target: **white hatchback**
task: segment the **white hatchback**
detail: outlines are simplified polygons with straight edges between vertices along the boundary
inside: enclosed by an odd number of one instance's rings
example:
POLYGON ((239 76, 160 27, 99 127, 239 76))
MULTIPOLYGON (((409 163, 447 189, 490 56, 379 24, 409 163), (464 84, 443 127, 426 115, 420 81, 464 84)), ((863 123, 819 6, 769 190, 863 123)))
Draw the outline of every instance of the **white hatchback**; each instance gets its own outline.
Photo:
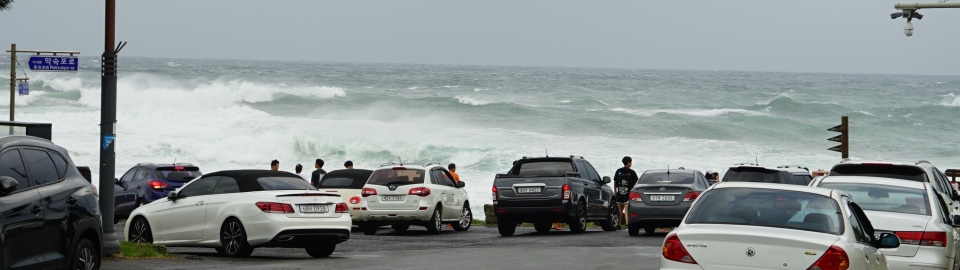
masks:
POLYGON ((455 231, 465 231, 469 229, 473 218, 469 199, 464 189, 465 183, 455 181, 445 168, 436 163, 392 163, 383 165, 375 170, 361 192, 364 198, 361 203, 361 213, 364 235, 375 235, 380 225, 391 225, 395 231, 404 232, 412 225, 424 225, 429 233, 438 233, 445 224, 451 224, 455 231))
POLYGON ((259 170, 239 170, 210 173, 192 181, 175 192, 170 192, 167 198, 158 200, 138 208, 130 214, 130 218, 125 227, 125 241, 154 243, 169 246, 200 247, 210 247, 225 255, 233 257, 247 257, 258 247, 304 248, 311 257, 325 257, 332 254, 337 244, 349 240, 351 224, 350 210, 339 195, 319 192, 298 176, 290 173, 259 170))
POLYGON ((887 255, 891 269, 960 269, 960 236, 955 230, 946 200, 937 193, 929 183, 897 179, 859 176, 827 176, 813 182, 814 186, 839 190, 851 196, 876 226, 876 232, 894 233, 902 240, 900 248, 890 249, 882 249, 883 254, 887 255))
POLYGON ((866 215, 849 196, 834 190, 806 186, 759 183, 732 182, 715 185, 702 194, 694 203, 681 225, 666 237, 662 248, 661 269, 798 269, 841 270, 852 269, 888 269, 886 258, 878 248, 897 248, 900 244, 896 235, 888 233, 879 233, 879 240, 874 237, 874 230, 866 215))

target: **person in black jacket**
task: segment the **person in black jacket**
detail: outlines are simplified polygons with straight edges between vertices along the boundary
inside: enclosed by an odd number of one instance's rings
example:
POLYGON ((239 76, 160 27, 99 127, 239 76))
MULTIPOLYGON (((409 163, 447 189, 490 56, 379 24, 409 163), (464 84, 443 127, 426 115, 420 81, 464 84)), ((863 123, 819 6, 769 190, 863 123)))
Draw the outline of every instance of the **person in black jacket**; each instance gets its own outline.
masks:
POLYGON ((312 172, 310 182, 314 187, 319 188, 321 179, 327 172, 321 168, 324 166, 324 161, 321 159, 316 159, 315 164, 315 171, 312 172))
POLYGON ((620 220, 620 225, 627 225, 627 212, 630 192, 636 184, 638 180, 638 176, 636 172, 631 169, 632 165, 632 158, 626 155, 622 160, 624 167, 617 170, 615 174, 614 181, 617 203, 619 208, 620 220))

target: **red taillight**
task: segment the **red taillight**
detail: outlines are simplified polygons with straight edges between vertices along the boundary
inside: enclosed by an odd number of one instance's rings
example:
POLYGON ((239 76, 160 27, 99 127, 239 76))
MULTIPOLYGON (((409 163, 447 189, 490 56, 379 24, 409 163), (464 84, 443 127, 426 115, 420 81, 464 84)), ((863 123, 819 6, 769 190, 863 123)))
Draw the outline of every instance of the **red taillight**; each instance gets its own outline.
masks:
POLYGON ((642 202, 643 200, 639 192, 633 191, 629 193, 629 200, 631 201, 635 201, 642 202))
POLYGON ((182 166, 175 166, 174 169, 178 171, 183 171, 185 168, 182 166))
POLYGON ((850 267, 850 262, 846 252, 839 248, 840 247, 832 246, 813 264, 806 270, 846 270, 850 267))
POLYGON ((350 212, 348 207, 346 203, 337 203, 335 209, 335 213, 348 213, 350 212))
POLYGON ((492 189, 492 199, 494 202, 498 201, 498 191, 496 186, 493 186, 492 189))
POLYGON ((408 193, 408 195, 414 195, 422 197, 428 196, 431 194, 431 190, 429 188, 423 187, 418 187, 416 188, 411 188, 408 193))
POLYGON ((676 234, 670 234, 665 240, 662 249, 662 256, 669 260, 685 263, 692 264, 698 264, 687 251, 676 234))
POLYGON ((570 200, 571 198, 571 192, 569 184, 564 184, 562 187, 562 199, 565 200, 570 200))
POLYGON ((165 182, 160 181, 156 180, 149 180, 148 182, 147 180, 147 185, 153 189, 157 190, 161 190, 167 188, 169 185, 165 182))
POLYGON ((294 213, 293 207, 289 204, 270 202, 257 202, 256 204, 259 209, 266 213, 282 213, 286 214, 290 213, 294 213))
POLYGON ((689 202, 694 200, 699 196, 701 192, 697 191, 691 191, 686 194, 683 200, 685 202, 689 202))
POLYGON ((920 246, 933 246, 946 247, 946 232, 925 232, 920 242, 920 246))
POLYGON ((364 197, 372 196, 373 195, 377 195, 377 193, 376 189, 370 188, 363 188, 361 194, 364 197))
POLYGON ((91 184, 91 187, 93 192, 96 197, 99 197, 99 193, 98 189, 95 185, 91 184))
POLYGON ((946 247, 946 232, 897 232, 895 234, 900 238, 901 244, 906 245, 934 246, 942 247, 946 247))
POLYGON ((391 169, 396 170, 406 170, 406 168, 404 167, 394 167, 391 169))
POLYGON ((357 195, 355 195, 349 198, 349 203, 352 204, 360 204, 361 202, 361 197, 357 195))

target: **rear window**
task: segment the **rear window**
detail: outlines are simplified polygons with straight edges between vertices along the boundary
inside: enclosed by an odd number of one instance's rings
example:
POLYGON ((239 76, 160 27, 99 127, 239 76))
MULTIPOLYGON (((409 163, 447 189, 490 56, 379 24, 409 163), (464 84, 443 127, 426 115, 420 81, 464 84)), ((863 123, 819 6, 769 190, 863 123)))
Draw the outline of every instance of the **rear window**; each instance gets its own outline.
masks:
MULTIPOLYGON (((539 162, 529 162, 518 164, 519 168, 515 168, 513 174, 517 175, 530 177, 534 176, 549 177, 556 177, 565 176, 567 172, 576 172, 571 161, 541 161, 539 162)), ((586 172, 581 172, 586 178, 586 172)))
POLYGON ((694 174, 687 174, 673 173, 669 174, 665 173, 648 173, 642 175, 636 184, 694 184, 694 174))
POLYGON ((721 182, 749 182, 772 183, 781 183, 780 171, 761 168, 751 168, 740 167, 736 168, 730 168, 724 176, 721 182))
POLYGON ((257 182, 262 186, 262 190, 316 190, 315 188, 301 178, 299 177, 273 176, 268 177, 263 177, 257 178, 257 182))
POLYGON ((686 220, 687 224, 727 224, 772 227, 820 232, 834 234, 841 234, 843 226, 838 205, 834 200, 821 195, 792 191, 746 188, 721 188, 706 192, 691 210, 686 220))
POLYGON ((186 167, 178 166, 176 167, 161 167, 156 169, 157 176, 163 180, 171 181, 186 182, 191 180, 202 175, 198 167, 186 167))
POLYGON ((879 164, 848 164, 844 165, 837 165, 830 171, 829 175, 834 176, 839 176, 843 175, 850 176, 867 176, 889 178, 899 179, 920 182, 927 182, 926 173, 922 168, 911 166, 903 166, 879 164))
POLYGON ((320 186, 325 187, 348 187, 346 188, 352 187, 355 181, 351 178, 339 177, 333 177, 331 178, 326 178, 320 181, 320 186))
POLYGON ((847 183, 822 183, 820 187, 839 190, 847 194, 864 210, 902 213, 931 216, 928 197, 924 190, 884 185, 847 183))
POLYGON ((812 177, 809 175, 794 175, 792 176, 793 184, 800 185, 808 185, 812 181, 812 177))
POLYGON ((387 169, 375 171, 371 176, 371 177, 367 184, 380 185, 399 185, 420 184, 424 184, 424 170, 418 169, 401 169, 395 168, 393 169, 387 169))

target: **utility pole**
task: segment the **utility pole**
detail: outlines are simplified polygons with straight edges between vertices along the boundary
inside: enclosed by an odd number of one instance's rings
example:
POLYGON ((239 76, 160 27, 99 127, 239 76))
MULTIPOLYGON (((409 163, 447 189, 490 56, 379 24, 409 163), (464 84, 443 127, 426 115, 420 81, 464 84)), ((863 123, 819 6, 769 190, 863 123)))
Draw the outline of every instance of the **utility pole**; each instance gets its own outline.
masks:
POLYGON ((9 121, 15 121, 14 117, 15 113, 15 103, 16 81, 16 45, 15 43, 11 45, 11 62, 10 85, 10 104, 9 102, 10 110, 9 121))
POLYGON ((103 245, 102 250, 103 254, 113 254, 122 252, 114 227, 115 192, 113 188, 115 184, 115 138, 117 79, 117 58, 116 54, 123 46, 119 46, 114 50, 115 38, 115 10, 116 0, 106 0, 105 11, 105 48, 102 57, 101 97, 100 150, 100 164, 99 169, 100 197, 99 204, 102 216, 103 245))

